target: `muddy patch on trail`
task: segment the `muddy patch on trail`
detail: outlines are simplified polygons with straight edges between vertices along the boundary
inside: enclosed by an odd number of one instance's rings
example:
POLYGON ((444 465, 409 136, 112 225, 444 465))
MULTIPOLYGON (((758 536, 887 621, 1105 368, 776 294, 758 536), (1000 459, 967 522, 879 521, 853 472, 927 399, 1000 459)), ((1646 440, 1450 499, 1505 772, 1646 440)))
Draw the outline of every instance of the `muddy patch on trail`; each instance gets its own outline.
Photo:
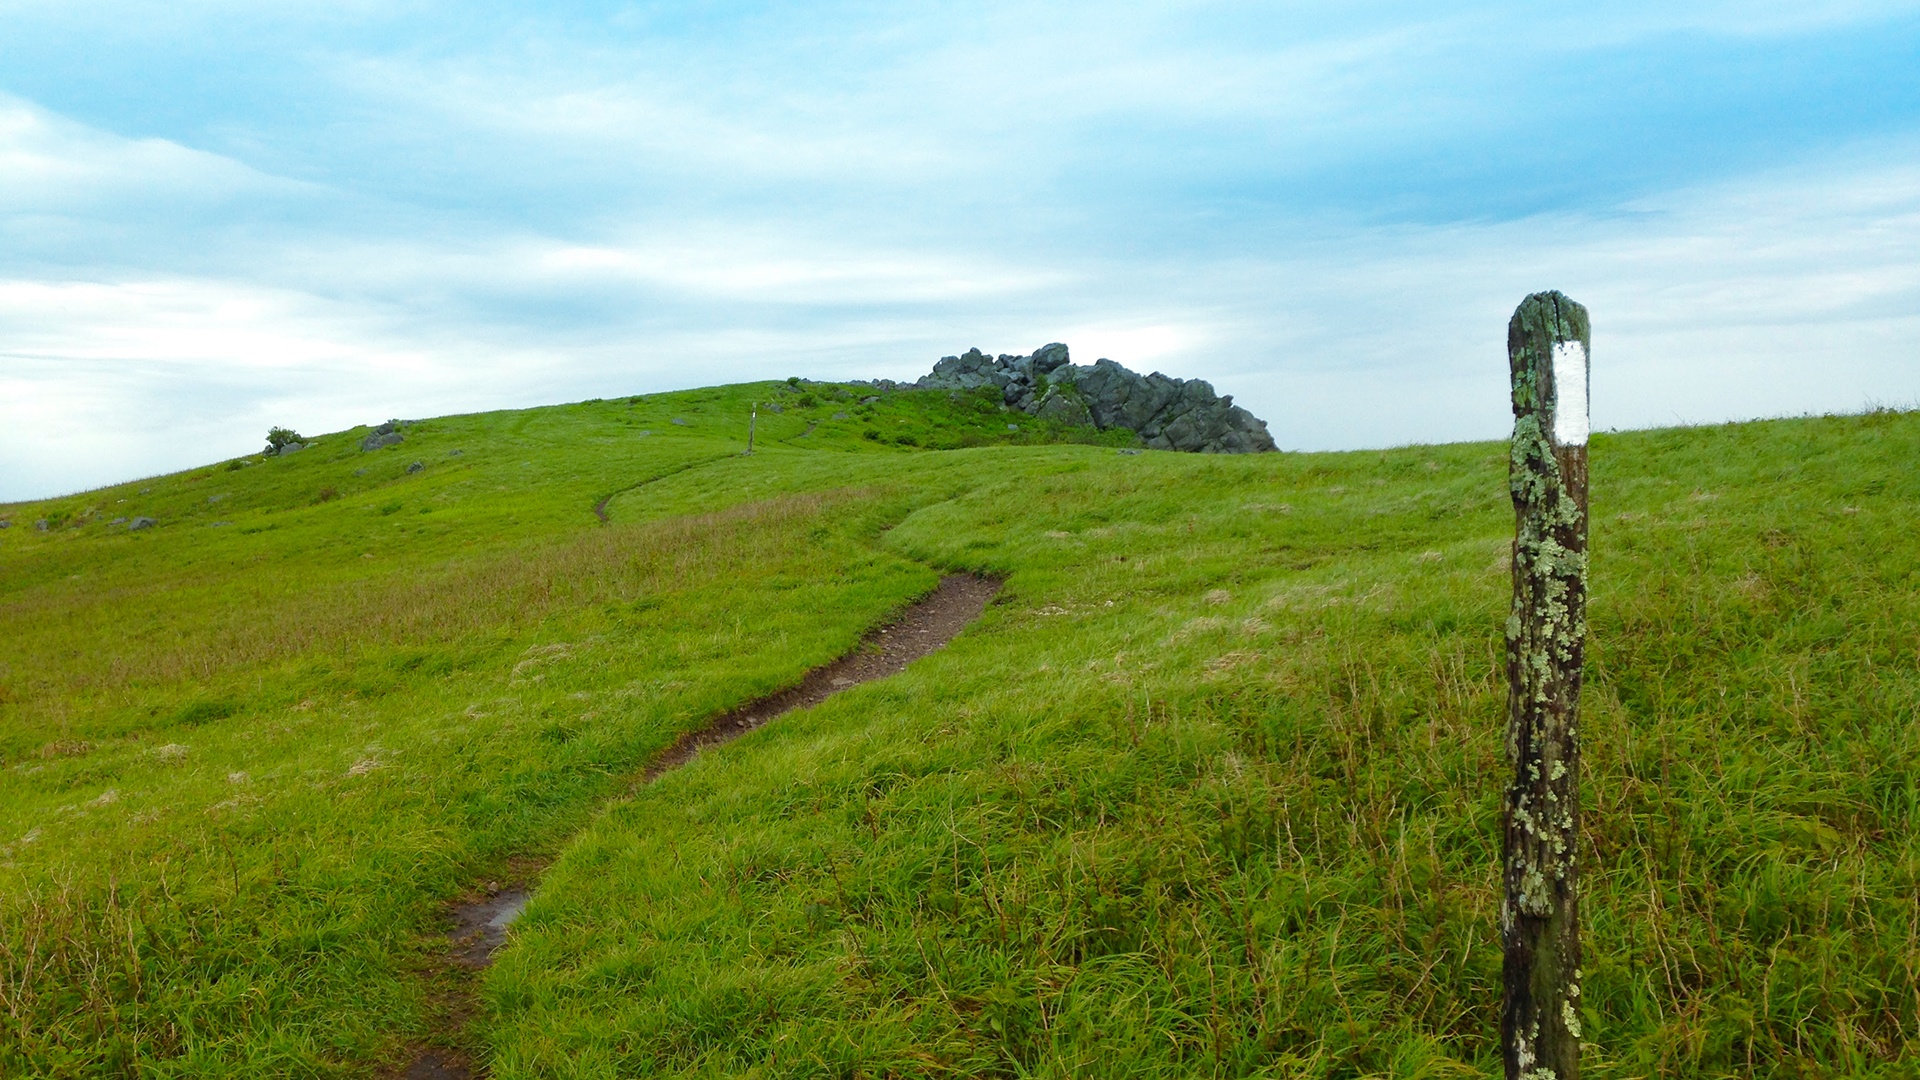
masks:
POLYGON ((421 1053, 401 1075, 406 1080, 467 1080, 480 1074, 466 1055, 458 1051, 428 1050, 421 1053))
MULTIPOLYGON (((940 649, 980 616, 1002 586, 997 580, 968 573, 944 576, 937 588, 886 625, 868 633, 856 648, 839 659, 809 672, 798 684, 726 712, 680 738, 642 771, 637 784, 646 784, 692 760, 704 750, 729 742, 791 711, 815 705, 844 690, 900 672, 912 662, 940 649)), ((485 1067, 459 1045, 477 1008, 477 980, 506 940, 508 928, 531 900, 532 885, 545 865, 516 859, 512 884, 491 883, 448 908, 447 953, 434 982, 441 1045, 417 1047, 405 1071, 387 1074, 407 1080, 469 1080, 486 1075, 485 1067)))
POLYGON ((455 905, 451 912, 453 927, 449 934, 451 959, 456 963, 469 968, 482 968, 490 963, 493 955, 505 942, 507 928, 522 912, 531 897, 531 890, 520 885, 496 889, 485 898, 455 905))

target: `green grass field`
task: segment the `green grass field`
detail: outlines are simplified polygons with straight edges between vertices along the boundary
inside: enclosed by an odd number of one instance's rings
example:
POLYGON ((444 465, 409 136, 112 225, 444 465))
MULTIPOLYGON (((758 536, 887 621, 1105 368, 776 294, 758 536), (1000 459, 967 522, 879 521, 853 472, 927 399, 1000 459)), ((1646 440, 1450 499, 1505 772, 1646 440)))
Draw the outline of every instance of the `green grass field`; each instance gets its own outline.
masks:
MULTIPOLYGON (((418 422, 400 446, 361 454, 352 431, 285 458, 247 459, 0 512, 0 865, 0 1076, 365 1076, 398 1064, 437 1022, 438 913, 463 890, 550 861, 533 902, 485 980, 469 1039, 499 1078, 651 1076, 1479 1076, 1497 1073, 1497 865, 1509 509, 1502 444, 1236 457, 1127 452, 1118 437, 1041 426, 975 398, 783 382, 418 422), (1007 588, 972 630, 898 677, 850 690, 635 790, 632 778, 677 735, 836 656, 951 569, 996 574, 1007 588), (756 450, 741 456, 752 401, 763 402, 756 450), (109 522, 138 514, 160 524, 132 534, 109 522)), ((1920 1077, 1920 413, 1887 413, 1596 436, 1593 442, 1593 587, 1586 695, 1586 1015, 1590 1077, 1920 1077)))

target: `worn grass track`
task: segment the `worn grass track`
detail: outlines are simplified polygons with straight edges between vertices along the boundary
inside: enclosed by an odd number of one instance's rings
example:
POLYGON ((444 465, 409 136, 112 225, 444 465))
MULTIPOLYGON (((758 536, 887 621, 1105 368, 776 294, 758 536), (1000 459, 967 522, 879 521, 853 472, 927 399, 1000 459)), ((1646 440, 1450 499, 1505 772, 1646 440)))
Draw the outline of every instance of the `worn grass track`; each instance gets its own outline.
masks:
MULTIPOLYGON (((646 784, 708 752, 799 709, 812 707, 849 688, 892 675, 944 645, 978 617, 1000 588, 1000 582, 970 574, 951 574, 941 579, 936 589, 864 636, 851 652, 812 670, 796 684, 731 709, 684 733, 646 765, 635 784, 646 784)), ((402 1075, 408 1080, 462 1080, 486 1073, 483 1064, 476 1063, 470 1027, 476 1011, 471 979, 461 975, 486 969, 536 888, 538 876, 546 867, 535 860, 521 859, 507 885, 493 880, 477 888, 473 897, 451 905, 447 963, 433 974, 440 995, 435 1010, 441 1021, 432 1044, 418 1049, 402 1075)))

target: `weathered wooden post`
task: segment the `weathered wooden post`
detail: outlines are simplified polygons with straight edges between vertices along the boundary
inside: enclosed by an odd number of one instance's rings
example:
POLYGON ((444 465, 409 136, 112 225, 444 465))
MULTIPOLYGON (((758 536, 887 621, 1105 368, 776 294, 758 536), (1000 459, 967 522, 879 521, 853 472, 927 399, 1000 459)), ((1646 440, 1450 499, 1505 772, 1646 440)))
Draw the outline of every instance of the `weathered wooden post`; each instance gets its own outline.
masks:
POLYGON ((1577 850, 1580 826, 1578 712, 1586 623, 1590 323, 1587 309, 1556 291, 1532 294, 1520 303, 1508 326, 1513 416, 1509 486, 1517 518, 1512 560, 1513 601, 1506 629, 1509 705, 1506 751, 1513 770, 1505 800, 1501 926, 1504 955, 1503 1059, 1508 1080, 1577 1080, 1580 1054, 1580 963, 1577 850))
POLYGON ((747 446, 745 453, 750 455, 753 451, 755 428, 757 424, 757 403, 753 403, 750 415, 749 436, 747 446))

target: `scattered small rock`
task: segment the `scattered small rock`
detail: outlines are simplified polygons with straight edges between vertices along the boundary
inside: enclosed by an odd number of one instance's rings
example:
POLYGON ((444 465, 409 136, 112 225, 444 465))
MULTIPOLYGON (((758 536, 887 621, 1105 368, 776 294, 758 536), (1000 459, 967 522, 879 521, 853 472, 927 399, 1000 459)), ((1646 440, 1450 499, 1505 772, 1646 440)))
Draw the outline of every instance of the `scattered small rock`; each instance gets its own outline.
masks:
POLYGON ((463 449, 453 449, 448 452, 448 456, 459 456, 463 454, 463 449))
POLYGON ((424 463, 417 460, 410 463, 405 470, 407 474, 413 474, 424 470, 424 463))
POLYGON ((669 421, 676 426, 688 426, 690 421, 685 418, 675 417, 669 421))
POLYGON ((157 525, 157 521, 150 517, 140 516, 132 519, 127 526, 129 531, 137 531, 151 528, 157 525))
POLYGON ((880 400, 878 396, 874 395, 861 398, 858 404, 865 405, 869 405, 877 402, 880 400))
POLYGON ((834 420, 845 420, 849 418, 849 414, 843 411, 833 413, 831 418, 834 420))
POLYGON ((170 743, 154 749, 151 754, 162 761, 176 761, 184 759, 190 753, 190 748, 184 745, 170 743))
POLYGON ((34 524, 35 529, 40 532, 47 532, 51 528, 48 519, 38 519, 34 524))
POLYGON ((120 516, 113 519, 109 522, 109 527, 120 525, 126 523, 129 519, 124 516, 120 516))

